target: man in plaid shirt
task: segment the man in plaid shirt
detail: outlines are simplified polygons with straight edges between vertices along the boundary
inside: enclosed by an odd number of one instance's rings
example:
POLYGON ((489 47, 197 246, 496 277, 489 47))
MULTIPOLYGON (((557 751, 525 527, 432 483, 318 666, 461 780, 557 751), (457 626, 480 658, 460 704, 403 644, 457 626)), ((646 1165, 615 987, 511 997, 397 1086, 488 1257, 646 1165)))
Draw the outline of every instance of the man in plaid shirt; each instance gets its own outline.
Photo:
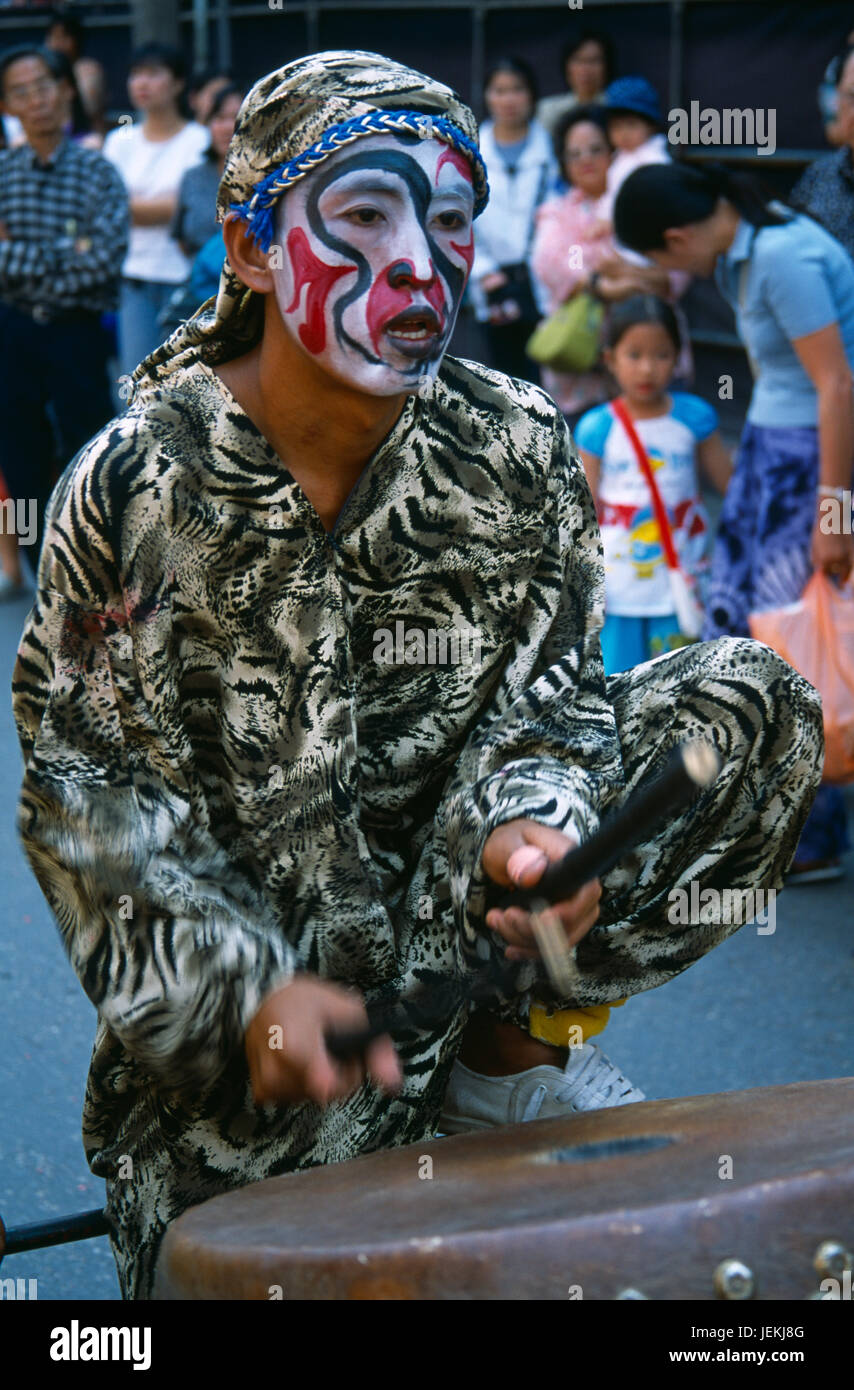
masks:
POLYGON ((36 501, 36 531, 25 536, 34 573, 37 564, 44 507, 53 487, 55 462, 62 468, 114 413, 106 370, 109 342, 101 321, 103 312, 116 308, 119 272, 129 239, 127 196, 120 176, 105 158, 65 137, 66 94, 46 51, 31 47, 9 50, 0 57, 0 95, 5 111, 21 120, 28 143, 0 153, 0 470, 20 515, 22 504, 36 501))

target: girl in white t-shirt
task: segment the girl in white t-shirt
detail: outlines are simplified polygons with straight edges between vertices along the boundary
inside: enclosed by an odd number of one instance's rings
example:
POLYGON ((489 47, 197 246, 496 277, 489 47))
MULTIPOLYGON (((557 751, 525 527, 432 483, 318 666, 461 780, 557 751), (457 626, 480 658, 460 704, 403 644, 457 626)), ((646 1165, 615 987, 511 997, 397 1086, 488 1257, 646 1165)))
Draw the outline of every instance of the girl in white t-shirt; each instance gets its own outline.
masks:
MULTIPOLYGON (((653 295, 631 296, 613 309, 606 333, 605 361, 620 388, 620 401, 649 460, 668 519, 681 569, 696 581, 705 566, 707 524, 700 494, 697 465, 721 493, 725 492, 732 468, 730 456, 718 435, 716 409, 695 395, 668 391, 681 346, 678 326, 671 306, 653 295)), ((627 432, 609 402, 587 412, 576 426, 575 441, 596 502, 605 560, 605 621, 601 636, 603 662, 609 676, 685 643, 677 618, 671 584, 650 489, 627 432)))
POLYGON ((157 317, 175 286, 186 280, 192 267, 169 230, 182 177, 188 169, 198 163, 209 143, 208 131, 196 122, 186 120, 180 108, 180 96, 184 86, 185 70, 182 54, 166 45, 150 43, 137 50, 131 62, 128 89, 132 106, 143 113, 142 123, 122 126, 107 135, 102 152, 120 171, 130 196, 131 229, 129 251, 123 265, 119 312, 119 354, 122 375, 128 375, 160 343, 157 317))

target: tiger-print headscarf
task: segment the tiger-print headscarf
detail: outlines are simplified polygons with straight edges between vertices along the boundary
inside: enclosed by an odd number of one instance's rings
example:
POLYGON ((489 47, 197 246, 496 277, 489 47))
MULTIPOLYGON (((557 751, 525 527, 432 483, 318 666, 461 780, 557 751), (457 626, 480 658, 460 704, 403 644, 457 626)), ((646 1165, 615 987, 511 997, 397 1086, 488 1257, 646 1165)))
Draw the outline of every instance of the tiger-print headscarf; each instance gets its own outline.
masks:
MULTIPOLYGON (((326 51, 295 60, 258 81, 241 104, 218 192, 217 215, 221 222, 230 210, 240 210, 263 250, 269 242, 273 203, 291 183, 303 177, 344 143, 387 129, 443 139, 462 151, 472 163, 476 214, 484 207, 489 193, 484 166, 477 150, 478 128, 472 111, 451 88, 382 55, 361 51, 326 51)), ((200 350, 209 363, 224 361, 248 351, 261 338, 264 296, 250 290, 237 278, 226 257, 216 300, 210 300, 137 367, 132 377, 134 394, 193 360, 200 350)))

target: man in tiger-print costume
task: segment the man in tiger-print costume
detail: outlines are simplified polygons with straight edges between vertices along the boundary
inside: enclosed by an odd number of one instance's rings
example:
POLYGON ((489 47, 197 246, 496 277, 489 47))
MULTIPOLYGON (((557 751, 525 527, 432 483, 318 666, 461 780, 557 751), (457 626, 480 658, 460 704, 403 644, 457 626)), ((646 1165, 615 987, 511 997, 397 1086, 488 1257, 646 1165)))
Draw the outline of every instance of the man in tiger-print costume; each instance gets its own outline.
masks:
POLYGON ((561 413, 539 388, 444 354, 473 256, 472 223, 488 194, 473 115, 447 87, 375 54, 329 52, 293 62, 256 84, 242 107, 218 196, 228 254, 218 296, 136 369, 131 404, 71 462, 52 496, 35 600, 14 673, 15 714, 26 764, 19 819, 24 845, 98 1021, 84 1108, 84 1142, 91 1169, 103 1177, 123 1297, 149 1298, 164 1228, 187 1207, 260 1178, 420 1139, 433 1132, 444 1104, 449 1129, 639 1097, 592 1044, 566 1052, 566 1019, 607 1015, 607 1006, 673 978, 736 929, 727 919, 677 925, 668 920, 669 891, 691 884, 753 890, 780 886, 821 775, 823 740, 817 693, 764 646, 740 639, 693 646, 606 681, 598 645, 604 595, 600 542, 590 493, 561 413), (698 734, 716 743, 724 769, 700 802, 557 910, 575 949, 576 995, 549 1002, 526 913, 487 911, 487 882, 527 885, 636 786, 676 742, 698 734), (413 997, 423 985, 505 963, 516 961, 514 982, 472 1020, 466 1007, 372 1044, 363 1063, 335 1064, 323 1046, 324 1030, 364 1023, 364 1000, 413 997), (486 1107, 472 1118, 464 1092, 486 1107))

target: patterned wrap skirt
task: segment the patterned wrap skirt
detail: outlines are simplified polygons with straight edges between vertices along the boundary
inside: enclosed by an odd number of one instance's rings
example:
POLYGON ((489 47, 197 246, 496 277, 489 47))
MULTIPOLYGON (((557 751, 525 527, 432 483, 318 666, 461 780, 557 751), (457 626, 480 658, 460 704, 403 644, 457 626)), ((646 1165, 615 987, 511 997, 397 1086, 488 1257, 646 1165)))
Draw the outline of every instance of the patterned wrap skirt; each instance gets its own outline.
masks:
MULTIPOLYGON (((816 427, 782 428, 761 427, 748 423, 743 433, 732 478, 723 505, 714 548, 704 636, 706 640, 725 635, 749 635, 748 613, 792 604, 799 598, 811 574, 810 545, 816 514, 816 491, 819 474, 819 436, 816 427)), ((839 789, 824 783, 819 789, 795 859, 801 862, 836 858, 850 846, 843 795, 839 789)))

